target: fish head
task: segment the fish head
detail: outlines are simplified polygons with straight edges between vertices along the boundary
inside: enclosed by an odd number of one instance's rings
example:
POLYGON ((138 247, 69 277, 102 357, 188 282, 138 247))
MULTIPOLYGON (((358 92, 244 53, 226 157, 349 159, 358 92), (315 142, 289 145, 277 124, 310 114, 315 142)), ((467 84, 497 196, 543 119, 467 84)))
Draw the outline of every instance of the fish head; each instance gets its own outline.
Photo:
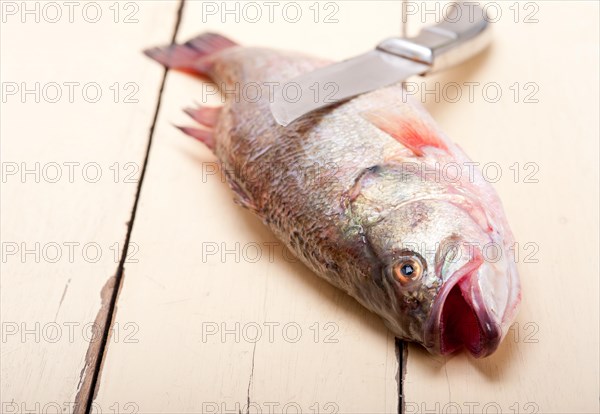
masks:
POLYGON ((376 312, 383 316, 387 326, 400 338, 420 343, 434 354, 449 354, 464 348, 476 357, 484 357, 495 351, 513 321, 520 298, 519 283, 512 251, 498 230, 489 227, 489 221, 480 219, 486 212, 476 211, 472 203, 465 201, 465 197, 450 193, 445 187, 421 182, 419 178, 382 168, 361 179, 361 190, 353 202, 365 243, 368 247, 372 273, 369 283, 374 285, 369 290, 380 293, 363 297, 376 312))

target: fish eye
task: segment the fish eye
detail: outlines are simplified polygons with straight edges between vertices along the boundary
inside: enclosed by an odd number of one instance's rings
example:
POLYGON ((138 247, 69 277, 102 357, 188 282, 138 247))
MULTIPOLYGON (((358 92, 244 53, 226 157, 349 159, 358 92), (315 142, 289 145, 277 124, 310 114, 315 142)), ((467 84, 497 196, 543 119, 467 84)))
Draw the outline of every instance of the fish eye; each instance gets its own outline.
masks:
POLYGON ((420 261, 415 258, 410 257, 408 258, 403 258, 396 263, 393 267, 393 275, 398 282, 402 285, 407 285, 414 281, 418 280, 421 278, 423 271, 423 267, 420 261))

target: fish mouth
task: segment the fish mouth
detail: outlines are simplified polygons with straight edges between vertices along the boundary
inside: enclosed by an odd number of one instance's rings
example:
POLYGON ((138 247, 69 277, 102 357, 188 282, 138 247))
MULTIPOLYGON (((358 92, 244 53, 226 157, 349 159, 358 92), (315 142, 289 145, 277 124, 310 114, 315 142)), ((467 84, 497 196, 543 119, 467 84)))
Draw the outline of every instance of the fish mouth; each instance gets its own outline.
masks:
POLYGON ((502 338, 502 330, 499 324, 486 308, 479 286, 477 275, 483 260, 475 260, 466 264, 453 275, 441 288, 434 302, 428 322, 425 334, 425 344, 427 348, 442 355, 448 355, 464 348, 477 358, 488 356, 496 350, 502 338))

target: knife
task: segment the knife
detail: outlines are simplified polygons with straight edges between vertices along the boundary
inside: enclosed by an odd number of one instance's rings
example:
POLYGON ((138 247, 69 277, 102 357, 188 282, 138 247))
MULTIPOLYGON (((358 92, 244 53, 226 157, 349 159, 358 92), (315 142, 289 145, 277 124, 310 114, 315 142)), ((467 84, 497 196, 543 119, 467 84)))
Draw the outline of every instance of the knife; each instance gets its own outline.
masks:
POLYGON ((470 2, 467 7, 467 3, 454 3, 441 23, 423 28, 415 38, 390 38, 381 42, 374 50, 350 59, 324 67, 292 79, 275 88, 274 95, 270 106, 273 117, 280 125, 285 126, 311 112, 348 99, 364 93, 402 81, 413 75, 427 75, 450 67, 469 59, 484 49, 491 41, 489 22, 484 10, 470 2))

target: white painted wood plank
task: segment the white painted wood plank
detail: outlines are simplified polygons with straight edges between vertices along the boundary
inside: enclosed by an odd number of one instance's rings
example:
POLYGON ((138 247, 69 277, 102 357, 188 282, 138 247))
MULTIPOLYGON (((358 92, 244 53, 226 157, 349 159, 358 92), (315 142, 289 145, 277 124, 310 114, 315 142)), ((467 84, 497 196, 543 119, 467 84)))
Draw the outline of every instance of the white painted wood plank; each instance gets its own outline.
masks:
MULTIPOLYGON (((1 412, 40 412, 71 411, 83 381, 91 372, 95 349, 99 344, 100 327, 92 327, 110 295, 110 282, 118 267, 118 254, 122 250, 158 96, 163 71, 160 67, 149 65, 140 51, 144 46, 169 41, 173 31, 178 4, 174 2, 157 2, 148 7, 145 2, 118 3, 108 2, 2 2, 1 47, 2 108, 1 112, 2 212, 1 315, 2 319, 1 366, 1 412)), ((121 328, 121 337, 129 333, 121 328)))
MULTIPOLYGON (((476 61, 428 80, 426 88, 441 91, 440 102, 436 103, 433 95, 429 95, 427 107, 451 137, 457 141, 473 159, 483 164, 496 162, 502 169, 503 176, 495 185, 500 194, 520 247, 519 267, 522 281, 523 302, 517 322, 498 352, 485 360, 474 360, 463 355, 445 359, 432 357, 413 346, 409 347, 407 372, 405 380, 406 413, 443 412, 510 412, 531 413, 598 412, 598 354, 599 350, 598 335, 598 112, 598 2, 524 2, 517 5, 520 15, 515 23, 515 2, 500 2, 502 15, 494 27, 494 42, 491 50, 476 61), (483 86, 494 82, 499 85, 503 95, 497 103, 488 103, 482 94, 483 86), (454 90, 444 88, 450 82, 458 82, 463 92, 463 98, 453 104, 454 90), (467 87, 462 82, 481 82, 473 102, 469 103, 467 87), (539 183, 524 183, 534 167, 523 168, 529 161, 540 170, 530 177, 539 183), (520 175, 516 183, 512 164, 520 162, 520 175), (519 82, 520 95, 516 102, 511 86, 519 82), (525 247, 525 242, 539 245, 539 252, 525 247), (539 103, 525 103, 526 96, 537 90, 531 97, 539 103), (525 23, 526 16, 539 22, 525 23), (526 263, 528 257, 538 262, 526 263)), ((420 14, 416 14, 408 21, 411 31, 418 30, 420 14)), ((491 88, 487 99, 494 100, 491 88)))
MULTIPOLYGON (((394 340, 376 317, 293 261, 283 247, 257 219, 232 203, 232 193, 217 175, 211 174, 215 160, 209 151, 176 131, 171 124, 190 122, 180 109, 196 101, 203 102, 203 84, 190 76, 169 73, 131 241, 139 245, 139 263, 127 264, 115 322, 135 321, 139 326, 138 343, 109 343, 96 402, 102 407, 109 402, 132 403, 142 412, 206 412, 245 411, 250 401, 250 412, 294 412, 298 408, 305 412, 397 412, 398 401, 396 376, 398 369, 394 340), (217 254, 203 256, 203 250, 218 248, 217 254), (263 335, 255 341, 257 327, 263 335), (209 329, 219 329, 215 334, 206 334, 209 329), (221 257, 226 248, 234 252, 221 257), (255 263, 256 251, 263 255, 255 263), (269 248, 275 252, 270 260, 269 248)), ((339 24, 314 23, 308 3, 301 3, 305 17, 297 24, 287 23, 277 16, 274 23, 235 23, 231 17, 223 24, 219 15, 202 23, 202 2, 187 3, 178 40, 183 41, 202 31, 218 31, 244 44, 295 49, 336 59, 357 54, 372 47, 375 41, 400 31, 400 3, 383 2, 372 8, 371 2, 337 2, 339 24)))

